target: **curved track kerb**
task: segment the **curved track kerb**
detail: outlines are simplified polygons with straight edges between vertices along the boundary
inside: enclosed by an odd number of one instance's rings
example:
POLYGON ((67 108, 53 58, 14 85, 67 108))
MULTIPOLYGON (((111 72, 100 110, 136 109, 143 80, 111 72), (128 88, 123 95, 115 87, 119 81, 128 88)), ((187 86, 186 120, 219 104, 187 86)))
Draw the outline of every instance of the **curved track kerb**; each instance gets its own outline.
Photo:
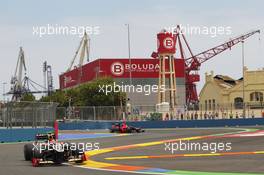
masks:
POLYGON ((248 175, 252 175, 255 173, 227 172, 210 172, 188 171, 169 169, 165 169, 157 167, 142 166, 132 165, 127 165, 130 163, 129 160, 134 159, 138 160, 141 159, 150 160, 148 159, 166 158, 185 157, 189 158, 196 157, 201 157, 224 156, 248 155, 259 154, 264 154, 264 151, 235 152, 223 153, 217 153, 195 154, 180 154, 163 156, 148 155, 138 156, 136 155, 130 156, 108 157, 104 158, 104 161, 98 161, 96 160, 98 156, 110 153, 114 153, 114 152, 118 154, 120 151, 144 148, 164 144, 168 142, 176 142, 181 140, 188 141, 216 139, 222 139, 231 136, 237 136, 244 133, 248 134, 258 132, 258 129, 243 129, 240 131, 230 132, 226 133, 226 132, 215 134, 196 136, 179 138, 173 139, 154 141, 143 143, 133 144, 121 146, 107 148, 103 149, 90 151, 86 152, 86 154, 89 158, 84 165, 78 167, 107 171, 124 172, 136 173, 145 174, 168 174, 201 175, 201 174, 208 175, 218 175, 222 174, 235 175, 241 174, 248 175), (108 163, 107 159, 108 160, 124 160, 128 161, 124 164, 116 163, 108 163))

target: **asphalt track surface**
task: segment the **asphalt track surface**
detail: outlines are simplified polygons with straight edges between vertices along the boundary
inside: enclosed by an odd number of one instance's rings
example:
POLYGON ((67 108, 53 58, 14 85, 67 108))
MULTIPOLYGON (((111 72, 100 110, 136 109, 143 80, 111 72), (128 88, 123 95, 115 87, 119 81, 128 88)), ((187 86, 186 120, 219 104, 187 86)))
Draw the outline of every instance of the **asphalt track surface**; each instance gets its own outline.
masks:
MULTIPOLYGON (((23 152, 23 147, 24 143, 6 144, 0 144, 0 175, 84 175, 88 174, 95 175, 129 174, 134 173, 142 174, 146 173, 151 174, 159 173, 170 174, 193 174, 197 175, 204 174, 212 174, 217 173, 215 175, 227 173, 248 174, 264 174, 264 132, 254 131, 254 128, 248 128, 252 130, 245 130, 241 128, 205 128, 195 129, 181 129, 149 130, 145 133, 136 134, 114 137, 85 139, 81 140, 74 140, 74 142, 100 142, 100 150, 96 151, 88 152, 89 160, 81 165, 62 165, 58 166, 52 165, 46 165, 39 167, 32 167, 30 162, 24 161, 23 152), (176 151, 172 154, 169 150, 165 150, 165 143, 179 143, 180 137, 184 142, 207 143, 213 143, 218 142, 226 143, 230 142, 232 145, 232 150, 228 151, 220 151, 214 154, 209 151, 176 151), (238 132, 244 131, 244 136, 240 136, 238 132), (145 167, 149 168, 145 172, 145 167)), ((261 131, 264 128, 258 127, 261 131)))

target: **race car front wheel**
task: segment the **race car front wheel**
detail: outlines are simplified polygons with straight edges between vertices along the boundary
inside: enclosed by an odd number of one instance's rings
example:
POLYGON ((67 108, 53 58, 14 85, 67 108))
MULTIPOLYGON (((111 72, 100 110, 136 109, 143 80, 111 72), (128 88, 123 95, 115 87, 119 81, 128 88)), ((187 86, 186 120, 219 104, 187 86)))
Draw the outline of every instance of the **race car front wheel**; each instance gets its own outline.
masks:
POLYGON ((24 157, 26 161, 30 161, 32 159, 33 155, 33 146, 34 148, 33 144, 29 143, 27 144, 25 144, 24 147, 24 157))

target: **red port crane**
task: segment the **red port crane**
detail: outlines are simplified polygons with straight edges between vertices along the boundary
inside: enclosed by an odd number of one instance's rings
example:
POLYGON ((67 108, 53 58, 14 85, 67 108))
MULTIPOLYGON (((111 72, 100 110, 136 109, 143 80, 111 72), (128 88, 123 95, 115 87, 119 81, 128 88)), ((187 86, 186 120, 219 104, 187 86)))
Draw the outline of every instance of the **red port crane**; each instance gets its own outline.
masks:
MULTIPOLYGON (((182 35, 185 43, 186 43, 188 49, 191 54, 191 57, 185 59, 185 63, 186 89, 186 100, 187 104, 194 104, 198 103, 198 97, 196 87, 196 82, 200 81, 200 76, 197 72, 200 68, 201 64, 205 62, 215 56, 232 47, 237 44, 243 41, 253 35, 257 33, 260 33, 260 30, 255 30, 248 33, 241 35, 230 40, 224 43, 212 48, 195 55, 193 55, 187 42, 184 35, 182 35)), ((178 35, 179 37, 179 32, 178 35)))
MULTIPOLYGON (((200 81, 200 74, 199 76, 198 71, 200 68, 201 64, 226 50, 243 41, 253 35, 257 33, 260 33, 260 30, 255 30, 245 34, 241 35, 230 40, 224 43, 195 55, 193 54, 184 34, 181 31, 180 27, 178 26, 177 26, 174 32, 175 37, 175 41, 179 48, 175 48, 179 51, 181 58, 185 59, 185 73, 186 95, 186 104, 189 105, 193 105, 198 104, 198 97, 195 83, 200 81), (182 40, 186 46, 190 55, 192 55, 188 58, 186 58, 184 52, 182 40)), ((151 57, 156 57, 154 52, 151 57)))

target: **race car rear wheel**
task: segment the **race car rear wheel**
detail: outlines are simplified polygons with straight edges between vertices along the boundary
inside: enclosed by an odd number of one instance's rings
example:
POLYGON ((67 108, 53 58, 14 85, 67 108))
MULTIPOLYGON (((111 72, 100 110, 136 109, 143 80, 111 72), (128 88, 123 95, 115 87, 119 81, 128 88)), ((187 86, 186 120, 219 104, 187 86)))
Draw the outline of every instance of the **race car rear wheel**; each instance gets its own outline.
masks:
POLYGON ((30 161, 32 159, 33 155, 33 146, 34 148, 33 144, 29 143, 27 144, 25 144, 24 147, 24 157, 26 161, 30 161))

